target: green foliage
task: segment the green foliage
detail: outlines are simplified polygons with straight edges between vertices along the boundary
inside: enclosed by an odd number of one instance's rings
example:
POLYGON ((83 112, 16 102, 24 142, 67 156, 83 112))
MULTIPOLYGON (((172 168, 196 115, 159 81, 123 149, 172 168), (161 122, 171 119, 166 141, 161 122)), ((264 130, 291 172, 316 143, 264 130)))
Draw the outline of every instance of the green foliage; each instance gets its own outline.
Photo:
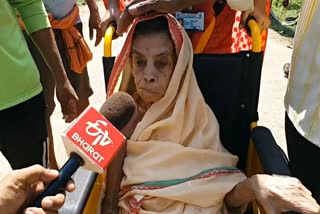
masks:
POLYGON ((77 0, 77 4, 80 5, 85 5, 85 3, 86 5, 85 0, 77 0))
POLYGON ((272 21, 271 28, 275 30, 280 34, 283 36, 288 37, 293 37, 295 32, 296 25, 299 15, 301 8, 301 0, 289 0, 289 6, 287 7, 283 7, 283 3, 282 5, 283 0, 272 0, 272 12, 276 19, 272 19, 272 21), (292 21, 289 20, 291 19, 292 21))

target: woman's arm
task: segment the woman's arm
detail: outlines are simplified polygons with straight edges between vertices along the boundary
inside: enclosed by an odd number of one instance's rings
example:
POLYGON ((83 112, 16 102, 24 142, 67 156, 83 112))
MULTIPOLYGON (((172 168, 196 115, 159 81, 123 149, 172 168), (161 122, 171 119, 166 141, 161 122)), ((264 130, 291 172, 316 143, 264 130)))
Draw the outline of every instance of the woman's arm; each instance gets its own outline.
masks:
POLYGON ((119 213, 118 210, 118 206, 120 187, 121 182, 123 175, 123 164, 126 151, 126 143, 121 149, 117 155, 113 160, 107 169, 106 184, 105 196, 103 201, 101 213, 104 214, 114 214, 119 213))
MULTIPOLYGON (((125 143, 118 153, 109 166, 107 170, 105 195, 102 206, 102 214, 118 214, 118 205, 120 188, 121 182, 123 175, 123 168, 124 160, 126 153, 127 144, 125 143)), ((129 122, 121 129, 121 133, 128 139, 130 138, 136 127, 139 121, 139 116, 137 107, 135 111, 129 122)))
POLYGON ((225 197, 225 203, 230 211, 244 212, 247 204, 255 199, 259 202, 267 213, 279 213, 287 211, 292 211, 300 213, 315 214, 320 214, 320 207, 312 196, 311 192, 303 186, 301 182, 297 179, 292 177, 277 176, 273 176, 261 174, 262 175, 255 175, 237 184, 225 197))
POLYGON ((250 203, 255 198, 253 189, 251 188, 254 186, 252 180, 255 179, 251 177, 241 182, 240 182, 226 195, 224 200, 226 205, 228 209, 231 213, 244 213, 247 207, 248 203, 250 203))

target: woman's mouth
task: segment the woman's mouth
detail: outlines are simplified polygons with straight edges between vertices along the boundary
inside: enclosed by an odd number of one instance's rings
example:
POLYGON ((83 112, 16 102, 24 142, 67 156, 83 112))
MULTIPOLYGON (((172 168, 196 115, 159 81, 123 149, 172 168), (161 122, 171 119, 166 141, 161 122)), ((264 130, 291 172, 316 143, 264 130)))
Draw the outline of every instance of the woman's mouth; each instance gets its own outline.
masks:
POLYGON ((140 90, 144 93, 151 94, 153 94, 156 93, 148 89, 144 88, 140 88, 140 90))

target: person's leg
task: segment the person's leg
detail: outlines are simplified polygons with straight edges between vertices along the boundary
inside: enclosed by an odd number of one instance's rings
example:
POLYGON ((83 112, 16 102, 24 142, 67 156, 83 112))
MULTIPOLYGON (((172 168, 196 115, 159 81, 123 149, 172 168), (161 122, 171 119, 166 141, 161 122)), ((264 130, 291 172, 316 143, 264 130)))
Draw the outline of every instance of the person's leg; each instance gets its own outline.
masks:
POLYGON ((317 170, 318 166, 318 163, 320 163, 320 148, 313 144, 301 135, 296 129, 286 114, 285 123, 286 138, 289 158, 290 162, 290 167, 293 173, 293 175, 297 177, 312 193, 314 198, 320 203, 320 174, 317 170))
POLYGON ((10 164, 13 169, 17 169, 22 168, 36 164, 42 165, 46 167, 47 163, 47 144, 46 142, 47 134, 45 118, 45 106, 43 94, 42 93, 20 104, 10 108, 0 111, 0 116, 1 120, 0 127, 0 149, 10 164))
MULTIPOLYGON (((85 68, 82 74, 79 74, 72 71, 70 67, 70 60, 68 55, 67 52, 65 43, 63 39, 61 31, 57 30, 55 30, 55 36, 57 44, 67 75, 69 80, 75 91, 76 92, 79 99, 78 108, 78 114, 80 114, 89 104, 89 98, 93 93, 92 89, 90 85, 89 77, 88 75, 87 68, 85 68)), ((75 26, 80 33, 82 34, 82 23, 79 23, 75 25, 75 26)))

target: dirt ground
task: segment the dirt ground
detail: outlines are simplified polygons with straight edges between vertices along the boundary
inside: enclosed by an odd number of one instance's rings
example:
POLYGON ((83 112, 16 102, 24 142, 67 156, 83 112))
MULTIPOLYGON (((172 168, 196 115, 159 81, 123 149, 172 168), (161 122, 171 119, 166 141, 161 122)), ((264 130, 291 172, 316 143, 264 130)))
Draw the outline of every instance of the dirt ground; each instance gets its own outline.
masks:
MULTIPOLYGON (((291 41, 282 37, 274 31, 270 29, 263 69, 259 106, 260 120, 259 124, 270 128, 279 145, 286 151, 284 131, 284 112, 283 99, 286 89, 287 79, 284 78, 282 68, 283 64, 290 61, 292 49, 287 47, 291 45, 291 41)), ((105 98, 105 89, 103 77, 102 59, 103 49, 103 44, 101 43, 98 47, 94 47, 94 41, 90 41, 88 38, 88 19, 89 13, 87 7, 83 6, 81 9, 81 15, 84 26, 84 34, 94 54, 93 60, 88 65, 90 80, 94 93, 90 99, 91 106, 99 109, 105 98)), ((61 133, 69 126, 63 122, 60 106, 58 104, 51 118, 53 127, 55 146, 58 162, 61 166, 65 162, 67 156, 61 141, 61 133)), ((121 49, 124 39, 123 37, 113 41, 113 54, 117 55, 121 49)), ((0 153, 0 175, 6 172, 10 169, 4 157, 0 153)), ((102 2, 98 2, 101 9, 101 15, 104 15, 102 2)))

